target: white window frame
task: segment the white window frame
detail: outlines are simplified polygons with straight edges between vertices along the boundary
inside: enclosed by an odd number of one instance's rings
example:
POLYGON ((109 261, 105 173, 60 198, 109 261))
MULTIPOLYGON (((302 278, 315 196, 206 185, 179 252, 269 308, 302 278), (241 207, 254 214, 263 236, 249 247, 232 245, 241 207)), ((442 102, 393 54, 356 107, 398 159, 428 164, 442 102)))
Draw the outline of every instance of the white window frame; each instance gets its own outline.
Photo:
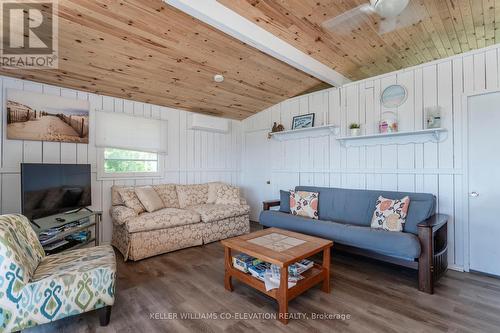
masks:
MULTIPOLYGON (((158 168, 156 172, 136 172, 114 173, 106 173, 104 167, 105 159, 104 154, 106 148, 97 148, 97 176, 98 180, 117 179, 127 179, 150 178, 161 178, 164 172, 165 157, 167 154, 157 153, 158 157, 158 168)), ((134 150, 132 149, 123 149, 126 150, 134 150)))

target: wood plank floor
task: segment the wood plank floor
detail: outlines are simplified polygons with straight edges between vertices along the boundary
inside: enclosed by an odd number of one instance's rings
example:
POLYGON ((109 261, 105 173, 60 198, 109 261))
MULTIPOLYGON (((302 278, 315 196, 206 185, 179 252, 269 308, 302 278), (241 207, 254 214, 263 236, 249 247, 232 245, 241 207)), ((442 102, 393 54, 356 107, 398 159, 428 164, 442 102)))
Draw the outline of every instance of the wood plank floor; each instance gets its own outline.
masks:
POLYGON ((306 319, 292 319, 286 326, 274 320, 262 318, 245 320, 243 316, 265 316, 277 312, 275 301, 233 279, 235 291, 231 293, 225 290, 223 284, 223 248, 218 242, 202 246, 186 249, 136 262, 123 262, 121 255, 117 254, 118 270, 117 297, 109 326, 100 328, 97 313, 90 313, 61 320, 57 322, 30 329, 24 332, 232 332, 398 332, 500 332, 500 280, 480 275, 450 271, 439 281, 434 296, 417 291, 417 272, 372 260, 334 252, 332 259, 331 294, 324 294, 317 286, 290 302, 289 309, 292 314, 306 314, 306 319), (198 316, 215 314, 219 317, 223 314, 232 315, 233 319, 219 319, 200 318, 189 320, 180 318, 184 314, 198 316), (345 319, 312 319, 313 314, 345 315, 345 319), (165 318, 169 313, 178 315, 177 319, 165 318), (157 314, 162 319, 150 319, 151 314, 157 314))

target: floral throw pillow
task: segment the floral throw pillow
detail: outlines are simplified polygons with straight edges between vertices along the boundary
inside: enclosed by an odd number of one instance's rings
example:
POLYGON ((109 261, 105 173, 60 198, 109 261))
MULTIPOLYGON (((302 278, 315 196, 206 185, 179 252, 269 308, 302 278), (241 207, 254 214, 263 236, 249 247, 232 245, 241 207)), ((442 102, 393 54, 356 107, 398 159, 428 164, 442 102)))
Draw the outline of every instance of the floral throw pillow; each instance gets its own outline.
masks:
POLYGON ((153 212, 165 208, 164 203, 161 198, 152 186, 144 186, 135 188, 135 193, 137 197, 147 212, 153 212))
POLYGON ((152 186, 156 192, 157 192, 164 204, 165 208, 179 208, 179 202, 175 184, 161 184, 157 185, 152 186))
POLYGON ((389 199, 379 196, 379 197, 376 203, 376 208, 373 215, 371 225, 372 228, 381 229, 389 231, 395 231, 399 232, 403 231, 403 227, 406 220, 407 215, 410 202, 410 198, 407 196, 399 200, 395 200, 389 199))
POLYGON ((217 195, 216 199, 215 204, 238 205, 240 205, 240 189, 237 187, 226 184, 223 184, 218 187, 217 191, 217 195))
POLYGON ((136 214, 140 214, 146 211, 146 210, 142 204, 137 196, 133 187, 128 187, 126 188, 120 188, 118 191, 119 195, 120 193, 121 198, 124 203, 126 207, 132 208, 136 213, 136 214))
POLYGON ((208 193, 207 204, 212 204, 216 202, 217 198, 217 193, 218 189, 223 185, 227 185, 225 183, 221 182, 211 182, 209 183, 208 184, 208 193))
POLYGON ((318 219, 318 201, 319 193, 313 192, 300 191, 296 191, 290 190, 290 211, 292 215, 296 215, 310 218, 314 219, 318 219))
POLYGON ((187 207, 204 204, 206 203, 208 196, 208 184, 193 184, 191 185, 177 185, 176 190, 178 198, 180 208, 183 209, 187 207))

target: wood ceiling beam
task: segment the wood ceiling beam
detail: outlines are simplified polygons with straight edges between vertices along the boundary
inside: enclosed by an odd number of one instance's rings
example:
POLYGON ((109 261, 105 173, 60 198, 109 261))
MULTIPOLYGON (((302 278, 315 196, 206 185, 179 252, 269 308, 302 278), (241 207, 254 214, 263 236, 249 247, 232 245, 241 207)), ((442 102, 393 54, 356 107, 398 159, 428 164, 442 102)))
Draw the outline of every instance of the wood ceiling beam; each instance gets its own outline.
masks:
POLYGON ((334 86, 340 86, 351 81, 346 77, 324 64, 277 37, 254 23, 214 0, 163 0, 168 4, 231 36, 308 74, 334 86))

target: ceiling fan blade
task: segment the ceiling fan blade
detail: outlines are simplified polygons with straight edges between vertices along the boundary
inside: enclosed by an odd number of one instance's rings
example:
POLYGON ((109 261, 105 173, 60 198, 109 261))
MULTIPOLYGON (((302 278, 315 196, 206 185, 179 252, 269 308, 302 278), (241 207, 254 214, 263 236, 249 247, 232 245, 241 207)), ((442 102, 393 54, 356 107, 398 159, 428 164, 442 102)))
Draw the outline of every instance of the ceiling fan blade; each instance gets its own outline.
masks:
POLYGON ((380 23, 378 32, 380 35, 385 34, 390 32, 408 27, 421 21, 428 17, 428 13, 419 6, 413 7, 409 6, 398 16, 394 18, 383 19, 380 23))
POLYGON ((339 15, 325 21, 321 24, 323 28, 331 32, 338 33, 349 33, 352 29, 360 24, 364 18, 362 17, 368 14, 374 13, 373 7, 368 4, 363 4, 349 10, 339 15))
POLYGON ((379 24, 379 29, 378 33, 381 35, 388 33, 397 29, 398 25, 398 21, 397 18, 389 18, 387 19, 382 19, 379 24))

